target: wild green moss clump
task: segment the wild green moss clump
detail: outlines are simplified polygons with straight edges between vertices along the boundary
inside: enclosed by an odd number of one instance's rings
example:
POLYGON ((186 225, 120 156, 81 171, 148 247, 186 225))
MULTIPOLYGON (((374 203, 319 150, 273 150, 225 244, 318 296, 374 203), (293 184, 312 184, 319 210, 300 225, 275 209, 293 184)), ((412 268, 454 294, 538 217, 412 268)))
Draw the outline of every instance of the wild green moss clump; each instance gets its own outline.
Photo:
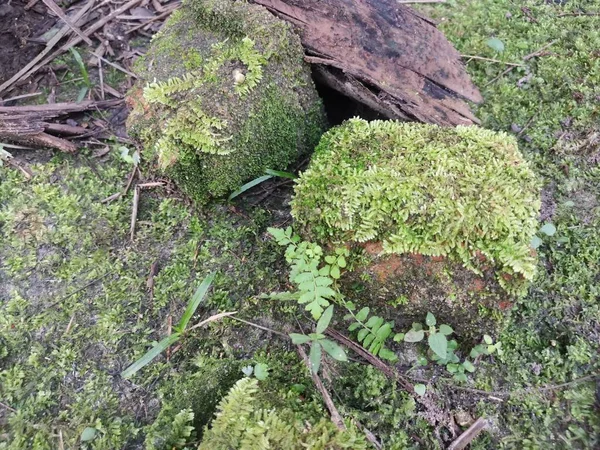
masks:
POLYGON ((359 119, 353 119, 324 135, 307 171, 303 173, 296 187, 292 208, 293 216, 309 235, 317 240, 338 243, 381 243, 381 255, 415 254, 446 257, 477 273, 491 265, 496 271, 498 281, 512 293, 522 286, 522 280, 531 280, 535 271, 535 259, 529 244, 537 228, 537 217, 540 206, 538 181, 517 148, 514 137, 474 127, 442 128, 430 125, 384 121, 367 122, 359 119))
POLYGON ((274 408, 272 402, 267 400, 267 395, 255 379, 245 378, 237 382, 219 405, 219 410, 210 428, 205 431, 199 450, 224 450, 266 448, 297 450, 308 448, 316 450, 335 449, 345 449, 360 450, 368 448, 363 434, 353 426, 343 432, 338 431, 329 418, 324 417, 315 424, 309 424, 299 420, 293 410, 284 408, 274 408))
POLYGON ((308 65, 304 62, 302 46, 288 24, 276 18, 260 6, 226 0, 188 0, 155 37, 147 54, 136 66, 141 80, 128 96, 133 109, 128 121, 129 132, 140 140, 159 168, 173 178, 189 196, 200 202, 226 194, 250 179, 263 174, 266 169, 283 169, 314 148, 325 127, 323 107, 312 82, 308 65))

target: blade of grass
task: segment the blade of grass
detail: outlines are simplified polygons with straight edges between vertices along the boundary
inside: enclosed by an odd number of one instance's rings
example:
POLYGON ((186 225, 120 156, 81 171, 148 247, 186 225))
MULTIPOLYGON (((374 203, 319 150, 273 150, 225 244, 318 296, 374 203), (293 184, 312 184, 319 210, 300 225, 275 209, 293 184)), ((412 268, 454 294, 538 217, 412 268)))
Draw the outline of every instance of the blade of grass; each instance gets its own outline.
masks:
POLYGON ((124 378, 128 378, 132 376, 152 361, 152 360, 180 338, 180 333, 175 333, 167 337, 162 340, 153 347, 143 356, 134 363, 124 370, 120 375, 124 378))
POLYGON ((245 184, 237 190, 232 193, 229 197, 228 199, 231 200, 246 191, 271 178, 274 176, 272 175, 266 175, 259 177, 245 184))
POLYGON ((211 273, 205 277, 205 278, 197 289, 193 296, 188 303, 187 307, 183 315, 175 329, 180 332, 184 331, 199 305, 205 297, 207 292, 211 285, 215 277, 215 273, 211 273))
POLYGON ((69 50, 73 56, 76 62, 79 67, 81 74, 87 87, 90 89, 91 85, 88 72, 84 62, 78 50, 72 47, 69 50))
POLYGON ((269 169, 266 169, 266 174, 279 177, 292 179, 296 179, 298 177, 294 174, 289 172, 269 169))

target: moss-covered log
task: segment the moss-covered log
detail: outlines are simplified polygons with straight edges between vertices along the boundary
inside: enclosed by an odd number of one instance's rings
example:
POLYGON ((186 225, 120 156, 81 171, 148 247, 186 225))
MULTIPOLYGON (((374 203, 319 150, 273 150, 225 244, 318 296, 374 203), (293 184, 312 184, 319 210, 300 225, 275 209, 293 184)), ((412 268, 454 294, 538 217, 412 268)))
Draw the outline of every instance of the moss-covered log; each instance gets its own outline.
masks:
POLYGON ((355 270, 346 277, 347 295, 397 307, 403 320, 431 312, 467 335, 483 316, 493 317, 508 306, 514 297, 523 293, 535 270, 535 258, 530 243, 537 226, 537 216, 540 205, 538 182, 510 136, 474 127, 447 129, 429 125, 354 119, 324 134, 307 171, 302 174, 296 188, 292 208, 293 216, 307 238, 325 245, 347 245, 361 250, 362 256, 355 261, 355 270))
POLYGON ((136 66, 141 80, 128 96, 133 109, 128 121, 129 132, 143 143, 146 158, 155 158, 158 168, 170 175, 189 196, 200 202, 226 194, 250 179, 264 174, 265 169, 283 169, 314 148, 325 126, 324 112, 311 78, 309 67, 303 60, 303 53, 299 38, 290 30, 290 25, 276 18, 260 6, 225 0, 189 0, 170 19, 153 41, 148 53, 136 66))

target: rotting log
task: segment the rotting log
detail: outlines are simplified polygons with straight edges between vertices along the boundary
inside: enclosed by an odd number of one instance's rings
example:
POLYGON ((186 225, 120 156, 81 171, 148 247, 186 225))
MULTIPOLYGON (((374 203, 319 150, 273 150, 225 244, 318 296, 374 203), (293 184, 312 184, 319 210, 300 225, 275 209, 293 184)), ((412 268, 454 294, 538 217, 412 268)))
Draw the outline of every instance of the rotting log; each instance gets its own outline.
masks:
POLYGON ((80 128, 61 124, 49 123, 50 119, 74 113, 115 106, 123 100, 112 100, 110 101, 87 101, 76 103, 64 103, 24 106, 0 107, 0 141, 16 143, 35 148, 50 148, 69 153, 77 151, 77 144, 56 135, 74 136, 78 135, 80 128))
POLYGON ((312 64, 319 81, 388 118, 425 122, 448 126, 480 123, 470 110, 467 101, 477 103, 483 101, 480 93, 469 77, 458 53, 433 22, 410 8, 393 0, 250 0, 265 7, 275 15, 293 24, 302 41, 308 62, 312 64))

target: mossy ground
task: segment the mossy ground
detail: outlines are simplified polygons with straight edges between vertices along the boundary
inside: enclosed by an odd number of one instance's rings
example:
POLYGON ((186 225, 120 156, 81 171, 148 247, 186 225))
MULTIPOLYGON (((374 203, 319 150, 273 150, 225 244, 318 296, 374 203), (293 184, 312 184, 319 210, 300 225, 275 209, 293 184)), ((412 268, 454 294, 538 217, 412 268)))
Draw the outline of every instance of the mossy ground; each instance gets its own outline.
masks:
MULTIPOLYGON (((272 370, 267 382, 277 389, 294 392, 293 401, 307 402, 311 418, 326 414, 295 354, 257 330, 226 321, 191 336, 169 360, 163 355, 127 382, 118 373, 166 334, 169 314, 177 321, 198 282, 211 270, 219 272, 211 294, 197 314, 197 320, 219 310, 235 310, 254 294, 278 289, 286 270, 278 251, 263 231, 270 224, 283 225, 289 218, 283 213, 257 207, 244 212, 215 204, 201 214, 174 196, 143 192, 136 241, 128 242, 130 197, 105 205, 99 201, 123 188, 131 168, 113 156, 102 162, 85 154, 74 157, 59 156, 32 167, 37 176, 27 184, 18 173, 2 166, 0 172, 0 448, 21 449, 91 448, 95 449, 144 448, 167 448, 168 435, 182 419, 181 411, 194 406, 184 384, 186 380, 196 381, 204 366, 209 374, 216 360, 232 365, 266 362, 272 370), (152 298, 147 289, 148 272, 156 260, 159 268, 152 298), (80 444, 79 437, 86 426, 99 429, 92 441, 80 444), (238 346, 241 336, 251 343, 248 348, 238 346)), ((501 402, 471 392, 450 391, 447 408, 464 408, 494 420, 493 434, 484 433, 472 444, 475 449, 597 448, 600 425, 595 404, 596 380, 573 384, 561 389, 541 391, 534 387, 570 381, 600 370, 599 352, 600 168, 595 164, 595 144, 581 145, 595 130, 598 104, 594 95, 600 83, 600 59, 593 54, 600 46, 600 16, 558 16, 584 7, 595 12, 596 2, 513 2, 488 0, 450 3, 431 10, 437 18, 446 17, 441 27, 462 53, 515 61, 557 38, 545 56, 526 62, 532 74, 529 85, 516 85, 527 74, 518 68, 482 89, 486 102, 477 110, 486 127, 508 131, 513 123, 527 129, 518 136, 521 148, 545 181, 543 219, 557 226, 557 234, 543 237, 537 276, 527 296, 515 306, 508 329, 501 337, 505 350, 503 357, 477 363, 480 368, 468 386, 485 389, 514 390, 533 385, 529 392, 519 391, 501 402), (498 55, 485 45, 486 38, 498 36, 507 48, 498 55)), ((326 379, 342 415, 356 419, 383 440, 386 448, 436 448, 437 440, 413 398, 390 383, 373 367, 350 363, 330 365, 326 379)), ((506 69, 502 64, 472 60, 468 67, 480 88, 506 69)), ((244 311, 254 311, 256 322, 265 316, 264 303, 252 299, 244 311)), ((284 328, 282 320, 268 325, 284 328)), ((197 447, 191 436, 188 448, 197 447)))

